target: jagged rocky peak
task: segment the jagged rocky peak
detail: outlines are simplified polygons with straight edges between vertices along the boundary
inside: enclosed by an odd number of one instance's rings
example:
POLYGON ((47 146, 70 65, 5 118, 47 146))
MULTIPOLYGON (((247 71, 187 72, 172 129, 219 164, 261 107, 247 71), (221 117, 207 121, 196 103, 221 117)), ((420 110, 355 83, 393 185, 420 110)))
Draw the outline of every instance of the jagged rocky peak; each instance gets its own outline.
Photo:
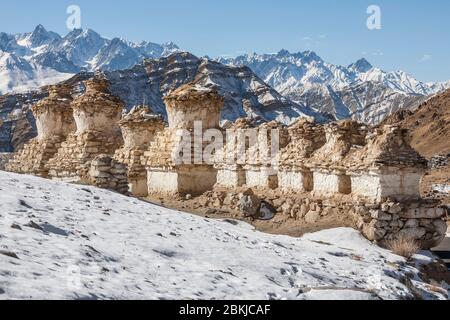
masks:
POLYGON ((281 49, 277 54, 278 57, 285 57, 290 55, 290 52, 289 51, 285 49, 281 49))
POLYGON ((314 61, 322 61, 322 59, 313 51, 309 50, 302 53, 305 60, 309 62, 314 61))
POLYGON ((48 44, 56 40, 60 39, 60 36, 53 32, 51 32, 47 31, 43 25, 39 24, 27 39, 32 47, 36 47, 48 44))
POLYGON ((374 67, 364 58, 362 58, 360 59, 354 63, 348 66, 348 69, 358 72, 364 73, 372 69, 374 67))

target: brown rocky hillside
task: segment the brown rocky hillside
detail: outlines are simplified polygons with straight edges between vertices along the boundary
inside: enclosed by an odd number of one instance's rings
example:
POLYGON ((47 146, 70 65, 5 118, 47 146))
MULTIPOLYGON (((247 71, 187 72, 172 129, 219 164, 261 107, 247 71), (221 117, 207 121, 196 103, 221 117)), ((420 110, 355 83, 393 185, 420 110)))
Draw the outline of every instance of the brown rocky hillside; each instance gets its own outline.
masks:
POLYGON ((402 127, 410 130, 411 139, 411 143, 414 148, 425 157, 430 158, 437 155, 445 155, 450 153, 450 89, 433 97, 418 107, 414 112, 408 111, 399 111, 388 118, 384 123, 389 124, 400 123, 402 127))

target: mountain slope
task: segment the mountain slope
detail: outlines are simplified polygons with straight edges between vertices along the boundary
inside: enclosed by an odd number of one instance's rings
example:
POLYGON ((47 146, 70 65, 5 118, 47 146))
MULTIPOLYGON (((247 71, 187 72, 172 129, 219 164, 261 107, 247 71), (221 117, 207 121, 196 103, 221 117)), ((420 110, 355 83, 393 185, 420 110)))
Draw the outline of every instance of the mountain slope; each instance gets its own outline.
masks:
MULTIPOLYGON (((271 235, 258 232, 243 222, 210 220, 156 206, 147 202, 92 187, 72 185, 26 176, 0 172, 0 232, 2 239, 0 250, 0 299, 249 299, 405 299, 419 296, 424 299, 446 299, 444 288, 434 289, 422 280, 419 268, 405 263, 404 259, 374 245, 364 239, 356 231, 344 228, 324 231, 299 238, 271 235), (406 277, 411 280, 415 294, 400 281, 406 277)), ((417 264, 427 264, 432 260, 423 254, 416 256, 417 264)))
POLYGON ((384 122, 390 124, 395 123, 409 130, 411 135, 411 143, 414 148, 423 155, 427 157, 431 157, 437 155, 445 155, 450 153, 450 89, 434 96, 422 104, 415 111, 401 111, 394 114, 384 122))
POLYGON ((0 93, 3 92, 15 91, 22 92, 38 88, 45 85, 57 83, 70 78, 73 74, 62 73, 27 60, 11 53, 4 52, 0 50, 0 93))

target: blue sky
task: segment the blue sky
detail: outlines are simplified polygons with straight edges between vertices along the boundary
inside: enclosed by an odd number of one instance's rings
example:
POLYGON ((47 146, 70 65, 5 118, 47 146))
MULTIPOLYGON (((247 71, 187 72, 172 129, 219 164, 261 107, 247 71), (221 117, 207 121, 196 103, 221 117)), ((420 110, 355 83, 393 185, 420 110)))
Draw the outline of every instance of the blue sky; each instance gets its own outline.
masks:
POLYGON ((402 69, 424 81, 442 81, 450 79, 450 2, 443 0, 424 1, 420 0, 320 0, 309 1, 297 0, 179 0, 164 1, 142 0, 112 1, 108 0, 48 0, 34 1, 16 0, 0 3, 0 31, 14 33, 30 31, 38 24, 64 35, 68 32, 66 27, 67 7, 73 4, 80 6, 82 15, 82 27, 92 29, 107 37, 121 37, 135 41, 147 40, 158 43, 171 41, 195 54, 215 57, 221 55, 238 55, 244 52, 271 53, 283 48, 292 51, 314 50, 327 61, 338 64, 347 65, 364 56, 375 65, 389 71, 402 69), (382 30, 368 30, 366 26, 368 15, 366 11, 370 4, 377 4, 381 9, 382 30))

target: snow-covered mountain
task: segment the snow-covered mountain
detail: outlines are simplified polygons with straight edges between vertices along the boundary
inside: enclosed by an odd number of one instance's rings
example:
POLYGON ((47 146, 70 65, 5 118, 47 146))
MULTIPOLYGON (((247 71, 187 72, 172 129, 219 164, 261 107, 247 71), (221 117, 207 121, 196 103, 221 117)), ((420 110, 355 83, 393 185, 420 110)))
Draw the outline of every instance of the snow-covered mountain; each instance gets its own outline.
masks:
POLYGON ((0 92, 19 91, 26 91, 31 88, 35 88, 54 83, 60 82, 73 75, 71 74, 61 73, 39 64, 8 52, 4 52, 0 50, 0 92))
POLYGON ((427 252, 420 253, 408 264, 405 259, 375 245, 366 240, 356 230, 345 228, 326 230, 299 238, 261 233, 248 224, 239 221, 206 219, 155 205, 109 191, 87 186, 74 185, 0 171, 0 232, 1 236, 0 255, 0 299, 156 299, 246 299, 293 299, 304 300, 327 299, 348 300, 447 299, 449 286, 435 282, 431 285, 422 271, 434 258, 427 252))
POLYGON ((110 71, 131 68, 146 58, 159 58, 180 50, 175 44, 169 43, 161 45, 148 42, 143 42, 136 44, 119 38, 107 39, 90 29, 85 30, 77 29, 62 37, 54 32, 48 31, 40 24, 34 31, 29 33, 12 35, 0 32, 0 53, 2 57, 0 61, 1 78, 0 93, 19 92, 37 88, 44 85, 61 81, 69 78, 75 74, 84 71, 106 70, 110 71))
POLYGON ((322 112, 327 112, 331 114, 337 119, 343 119, 351 117, 369 123, 377 123, 381 121, 392 112, 405 107, 412 107, 423 100, 425 96, 434 94, 450 86, 450 82, 444 83, 422 83, 403 71, 387 72, 373 66, 365 59, 361 59, 347 67, 337 65, 326 62, 315 53, 311 51, 293 53, 283 50, 275 54, 255 54, 239 56, 235 58, 220 58, 219 61, 225 64, 239 66, 245 65, 249 67, 260 77, 284 96, 293 100, 322 112))

